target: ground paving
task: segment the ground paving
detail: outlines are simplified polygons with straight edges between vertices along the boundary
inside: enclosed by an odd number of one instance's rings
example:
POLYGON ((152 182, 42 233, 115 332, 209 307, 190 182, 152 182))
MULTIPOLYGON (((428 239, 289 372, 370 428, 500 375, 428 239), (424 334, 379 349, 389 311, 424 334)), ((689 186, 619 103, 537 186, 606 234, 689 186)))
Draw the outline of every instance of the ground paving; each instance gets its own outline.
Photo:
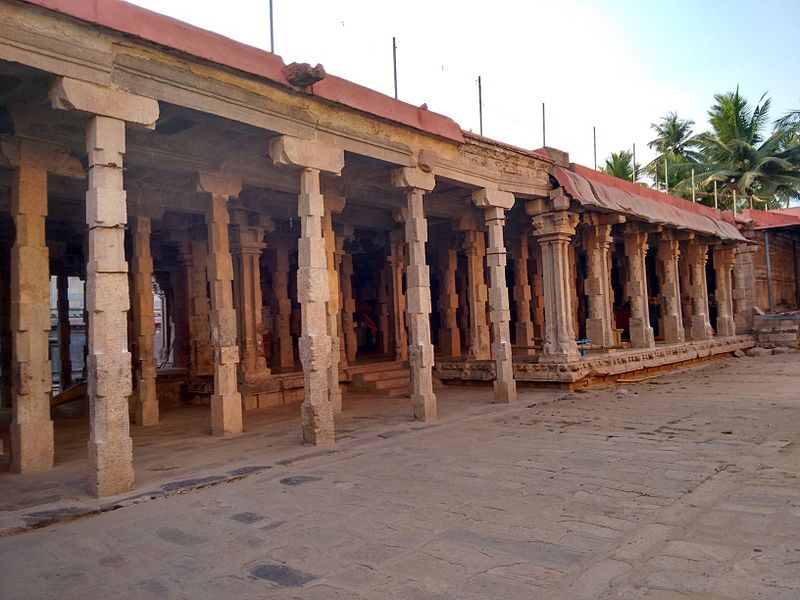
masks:
MULTIPOLYGON (((381 428, 379 421, 356 426, 334 455, 307 450, 289 460, 275 461, 274 449, 259 450, 248 444, 249 458, 270 467, 235 481, 155 499, 83 519, 0 538, 0 598, 126 598, 447 599, 512 598, 795 599, 800 597, 800 433, 799 355, 733 359, 636 383, 626 383, 585 393, 556 394, 524 391, 515 405, 480 408, 472 401, 461 418, 452 415, 436 426, 381 428)), ((440 394, 457 407, 459 389, 440 394)), ((398 399, 376 401, 376 409, 398 399)))

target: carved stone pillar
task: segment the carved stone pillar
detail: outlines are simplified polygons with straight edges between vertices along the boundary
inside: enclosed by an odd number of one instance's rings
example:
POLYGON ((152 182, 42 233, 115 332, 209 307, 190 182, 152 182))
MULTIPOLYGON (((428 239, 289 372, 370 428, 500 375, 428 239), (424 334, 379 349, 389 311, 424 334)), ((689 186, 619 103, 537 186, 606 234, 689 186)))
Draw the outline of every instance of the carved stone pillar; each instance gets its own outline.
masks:
POLYGON ((67 274, 63 272, 57 275, 57 332, 59 359, 59 386, 61 391, 63 391, 72 384, 72 365, 70 349, 71 343, 70 309, 69 300, 69 282, 67 274))
POLYGON ((506 282, 506 251, 503 232, 505 221, 505 210, 512 208, 514 204, 514 195, 496 190, 479 189, 471 195, 476 205, 484 208, 484 219, 488 232, 489 246, 486 256, 486 261, 490 280, 489 301, 492 338, 491 351, 496 367, 496 377, 493 385, 495 402, 508 403, 516 400, 517 394, 513 371, 512 350, 510 334, 510 313, 508 293, 506 282))
POLYGON ((346 357, 349 364, 356 360, 357 348, 356 324, 354 320, 354 315, 356 311, 356 305, 354 297, 352 282, 353 272, 353 258, 350 252, 345 251, 342 257, 341 264, 341 284, 342 306, 341 316, 342 324, 343 339, 346 351, 346 357))
POLYGON ((159 407, 156 392, 156 361, 154 347, 155 325, 155 315, 153 297, 153 262, 150 245, 151 229, 151 221, 149 217, 132 214, 129 221, 132 241, 131 266, 133 334, 135 350, 133 393, 136 424, 145 426, 159 423, 159 407))
POLYGON ((692 306, 691 329, 691 339, 695 341, 710 340, 713 336, 713 330, 710 323, 709 316, 706 268, 708 257, 708 244, 696 239, 687 243, 686 260, 689 272, 690 284, 689 288, 692 306))
POLYGON ((342 322, 341 297, 339 285, 339 272, 336 268, 336 256, 337 242, 332 223, 332 212, 340 213, 344 209, 345 198, 331 194, 324 194, 325 211, 322 223, 325 245, 329 291, 329 299, 327 305, 327 328, 328 334, 331 338, 331 358, 328 370, 328 392, 331 405, 334 415, 342 412, 342 397, 339 378, 339 371, 341 355, 341 326, 342 322))
POLYGON ((487 360, 491 358, 489 328, 486 319, 486 303, 488 299, 488 292, 485 280, 484 262, 486 253, 484 233, 482 229, 465 230, 465 237, 464 248, 467 259, 468 285, 467 292, 469 307, 469 340, 468 357, 473 360, 487 360))
POLYGON ((717 307, 716 331, 719 336, 732 336, 736 334, 733 309, 732 271, 735 261, 736 247, 729 245, 716 245, 713 250, 713 259, 716 283, 715 296, 717 307))
POLYGON ((173 319, 175 332, 173 350, 173 365, 177 368, 189 368, 190 346, 190 339, 189 319, 191 300, 189 293, 191 261, 191 256, 187 243, 178 244, 179 253, 178 264, 171 270, 171 278, 173 282, 173 319))
POLYGON ((266 363, 263 345, 263 304, 261 287, 260 262, 262 252, 266 246, 263 240, 266 227, 259 215, 251 215, 242 210, 234 210, 233 217, 231 247, 233 256, 234 272, 234 302, 238 324, 240 356, 239 369, 240 380, 245 384, 253 384, 265 381, 271 375, 266 363))
POLYGON ((408 251, 408 262, 406 268, 406 276, 410 343, 408 356, 411 380, 411 396, 414 418, 423 421, 434 421, 437 415, 436 400, 433 390, 432 370, 434 359, 434 355, 430 332, 430 320, 431 306, 429 269, 426 263, 425 246, 428 237, 427 220, 425 216, 423 199, 426 192, 430 192, 435 187, 435 176, 416 169, 403 168, 392 172, 393 185, 406 191, 407 213, 405 235, 408 251))
POLYGON ((529 254, 529 241, 527 233, 523 232, 514 242, 512 246, 512 257, 514 261, 514 276, 515 284, 513 289, 516 312, 515 335, 516 345, 520 348, 519 352, 525 355, 534 355, 535 333, 532 317, 532 291, 530 283, 529 254))
POLYGON ((348 368, 348 363, 346 349, 346 345, 342 339, 342 332, 344 331, 343 320, 343 309, 344 303, 342 291, 340 285, 343 259, 345 252, 344 248, 345 234, 340 231, 334 230, 334 234, 333 238, 335 243, 334 254, 333 273, 331 276, 331 285, 332 295, 334 290, 338 291, 336 298, 338 312, 336 316, 336 329, 337 333, 335 344, 338 349, 338 369, 340 372, 344 369, 348 368))
POLYGON ((584 285, 588 306, 588 316, 586 320, 586 336, 594 347, 609 348, 615 346, 609 266, 609 249, 613 241, 611 230, 612 225, 597 214, 591 213, 585 213, 585 220, 587 225, 584 231, 583 240, 587 263, 587 274, 584 285))
POLYGON ((440 277, 438 305, 440 316, 440 325, 438 335, 440 352, 443 356, 452 357, 457 357, 461 355, 461 339, 457 321, 458 298, 456 286, 457 258, 457 251, 450 238, 445 238, 439 248, 438 257, 438 264, 440 277))
POLYGON ((533 321, 535 338, 542 340, 545 338, 545 316, 544 312, 545 308, 543 285, 543 269, 541 247, 535 242, 538 248, 535 253, 533 262, 535 267, 534 275, 531 279, 531 293, 533 305, 533 321))
POLYGON ((12 357, 11 303, 10 282, 10 244, 5 241, 0 241, 0 406, 7 407, 12 407, 12 377, 11 373, 12 357))
POLYGON ((324 198, 320 190, 320 171, 339 175, 344 164, 344 154, 342 150, 303 140, 283 136, 272 140, 270 146, 270 154, 275 164, 299 167, 300 193, 298 197, 298 212, 301 223, 301 236, 298 243, 298 265, 297 288, 302 311, 302 328, 300 342, 300 355, 304 373, 304 399, 301 409, 303 437, 306 442, 317 445, 331 444, 335 442, 334 425, 334 411, 329 393, 329 369, 332 359, 331 337, 328 332, 328 304, 330 299, 328 261, 322 223, 325 212, 324 198))
POLYGON ((667 232, 662 232, 658 243, 657 258, 661 266, 659 287, 661 292, 661 333, 666 343, 674 344, 683 343, 685 339, 682 310, 681 292, 679 276, 680 242, 667 232))
POLYGON ((564 362, 579 358, 572 318, 572 306, 574 291, 574 283, 569 280, 569 266, 568 249, 571 238, 574 234, 579 215, 562 210, 535 215, 532 220, 534 231, 541 249, 541 263, 543 271, 543 291, 545 326, 545 334, 542 361, 564 362))
POLYGON ((209 323, 210 308, 208 294, 208 287, 207 266, 209 253, 205 227, 198 226, 191 228, 191 259, 188 263, 191 269, 190 276, 190 293, 191 314, 189 319, 191 352, 190 367, 190 374, 195 377, 209 376, 213 374, 213 362, 209 323))
POLYGON ((738 247, 735 257, 733 276, 733 295, 734 316, 736 327, 736 333, 741 334, 748 333, 752 327, 755 302, 753 257, 756 250, 756 245, 741 243, 738 247))
POLYGON ((646 266, 645 258, 648 247, 648 233, 642 230, 635 224, 629 223, 625 231, 624 243, 627 262, 627 274, 628 290, 631 306, 630 329, 630 337, 632 348, 651 348, 655 346, 654 333, 649 321, 649 311, 646 266))
POLYGON ((391 338, 390 331, 389 284, 390 276, 388 263, 379 267, 378 282, 378 312, 380 336, 380 349, 382 354, 388 355, 390 352, 390 342, 391 338))
POLYGON ((403 231, 398 229, 390 232, 390 253, 389 257, 390 273, 390 290, 392 301, 392 327, 394 346, 394 359, 398 361, 408 361, 408 336, 406 326, 406 298, 403 288, 403 271, 406 265, 405 259, 403 231))
POLYGON ((289 293, 289 273, 290 265, 289 246, 289 236, 282 235, 276 236, 270 236, 269 266, 271 273, 272 303, 273 313, 273 332, 275 351, 272 365, 274 370, 283 371, 290 369, 294 366, 294 356, 293 341, 291 333, 291 321, 292 303, 289 293))
POLYGON ((241 189, 240 181, 220 174, 200 172, 197 181, 198 191, 206 194, 207 206, 205 216, 208 233, 208 253, 207 272, 210 294, 210 312, 209 317, 213 355, 213 368, 214 390, 211 399, 211 433, 216 436, 241 433, 243 429, 242 400, 238 387, 239 347, 237 337, 237 317, 232 295, 233 267, 229 241, 229 221, 228 202, 230 198, 238 196, 241 189))

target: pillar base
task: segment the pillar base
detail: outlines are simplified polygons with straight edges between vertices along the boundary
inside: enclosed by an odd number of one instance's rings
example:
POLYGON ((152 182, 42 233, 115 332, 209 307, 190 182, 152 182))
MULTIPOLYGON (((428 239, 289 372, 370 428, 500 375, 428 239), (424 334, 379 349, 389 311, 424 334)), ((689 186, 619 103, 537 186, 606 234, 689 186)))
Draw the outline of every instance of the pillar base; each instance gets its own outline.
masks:
POLYGON ((692 341, 703 341, 713 339, 713 331, 705 315, 693 315, 691 321, 691 337, 692 341))
POLYGON ((129 438, 103 442, 95 442, 91 441, 88 443, 89 457, 88 489, 89 493, 97 497, 113 495, 133 490, 134 484, 134 474, 132 462, 133 441, 129 438))
POLYGON ((305 402, 301 405, 301 417, 304 443, 320 446, 335 445, 335 440, 334 425, 332 412, 325 410, 319 410, 312 404, 305 402))
POLYGON ((736 326, 734 320, 732 316, 717 317, 717 331, 718 335, 726 337, 732 336, 736 335, 736 326))
POLYGON ((241 394, 238 392, 230 392, 225 395, 213 394, 211 397, 211 413, 212 435, 219 436, 242 433, 243 429, 242 408, 242 401, 241 394))
POLYGON ((567 363, 579 360, 581 356, 578 350, 574 352, 554 354, 543 354, 539 356, 538 362, 543 363, 567 363))
POLYGON ((511 403, 517 400, 517 391, 515 382, 513 379, 510 381, 505 381, 503 382, 495 380, 493 387, 494 391, 494 403, 511 403))
POLYGON ((432 393, 428 394, 416 394, 411 396, 411 399, 414 419, 424 422, 433 422, 437 420, 437 406, 435 394, 432 393))
POLYGON ((601 318, 587 318, 585 326, 586 330, 586 337, 591 343, 593 347, 606 348, 610 348, 614 346, 614 339, 613 332, 606 329, 606 325, 601 318))
POLYGON ((23 473, 43 471, 53 468, 54 454, 54 438, 53 421, 48 421, 21 423, 12 423, 10 427, 12 466, 12 471, 16 473, 23 473))
POLYGON ((159 406, 157 398, 154 379, 140 379, 137 383, 136 395, 135 418, 136 425, 145 426, 149 426, 157 424, 159 420, 159 406))
POLYGON ((676 343, 683 343, 685 340, 684 328, 681 319, 675 316, 667 316, 662 316, 661 325, 663 330, 662 334, 665 342, 673 344, 676 343))
POLYGON ((655 344, 653 328, 648 325, 643 324, 641 319, 631 318, 630 321, 630 334, 631 346, 634 348, 651 348, 655 346, 655 344))

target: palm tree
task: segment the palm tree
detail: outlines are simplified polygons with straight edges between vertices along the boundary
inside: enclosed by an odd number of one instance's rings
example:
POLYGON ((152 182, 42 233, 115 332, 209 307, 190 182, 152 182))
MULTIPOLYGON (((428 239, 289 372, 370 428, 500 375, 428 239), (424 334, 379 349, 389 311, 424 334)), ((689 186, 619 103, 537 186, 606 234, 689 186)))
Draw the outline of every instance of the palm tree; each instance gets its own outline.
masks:
MULTIPOLYGON (((606 160, 605 166, 600 170, 607 174, 630 181, 634 180, 633 173, 634 175, 633 157, 632 152, 628 150, 624 150, 617 152, 612 152, 606 160)), ((637 163, 635 166, 636 172, 636 180, 638 180, 641 170, 641 165, 637 163)))
POLYGON ((667 180, 668 188, 672 189, 689 174, 691 168, 686 165, 698 162, 700 156, 697 150, 697 143, 693 136, 693 130, 694 120, 679 118, 676 112, 672 111, 662 118, 659 123, 652 123, 651 128, 656 132, 656 137, 647 144, 659 154, 644 169, 657 182, 667 180))
MULTIPOLYGON (((765 208, 777 208, 787 198, 797 194, 800 189, 800 146, 793 131, 784 127, 777 127, 773 133, 765 138, 764 132, 769 124, 769 112, 771 101, 763 95, 756 106, 752 107, 736 88, 735 92, 715 95, 715 105, 708 112, 712 131, 697 135, 695 140, 701 150, 702 158, 696 169, 696 182, 710 204, 709 193, 716 181, 724 198, 731 198, 734 191, 746 204, 758 203, 765 208)), ((692 188, 690 178, 684 178, 677 187, 682 191, 692 188)))

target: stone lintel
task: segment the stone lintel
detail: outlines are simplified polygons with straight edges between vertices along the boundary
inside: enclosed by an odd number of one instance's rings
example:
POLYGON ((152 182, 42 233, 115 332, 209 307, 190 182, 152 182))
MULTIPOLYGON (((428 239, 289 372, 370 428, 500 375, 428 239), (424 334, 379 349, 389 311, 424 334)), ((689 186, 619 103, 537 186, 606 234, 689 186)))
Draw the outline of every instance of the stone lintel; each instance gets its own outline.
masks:
POLYGON ((344 150, 315 141, 285 136, 281 136, 270 140, 269 153, 274 164, 302 168, 306 168, 339 175, 344 165, 344 150))
POLYGON ((472 191, 472 199, 475 205, 482 208, 495 207, 507 210, 513 208, 515 201, 514 193, 501 191, 499 189, 483 188, 472 191))
POLYGON ((225 196, 229 198, 238 196, 241 191, 242 184, 239 178, 224 174, 199 171, 196 178, 197 191, 202 192, 225 196))
POLYGON ((549 212, 551 210, 552 204, 548 198, 536 198, 525 201, 525 211, 528 216, 535 216, 540 214, 549 212))
POLYGON ((639 221, 627 221, 625 228, 626 232, 637 233, 658 233, 662 232, 664 228, 663 224, 659 224, 639 221))
POLYGON ((452 221, 452 227, 454 231, 482 231, 484 227, 483 215, 477 211, 469 210, 452 221))
POLYGON ((53 108, 58 109, 83 111, 91 114, 109 117, 140 125, 153 130, 159 117, 159 105, 157 100, 138 95, 113 87, 108 87, 65 77, 57 77, 50 83, 49 96, 53 108))
POLYGON ((593 225, 597 226, 604 225, 611 225, 622 224, 626 222, 626 217, 623 215, 611 213, 584 212, 581 216, 581 222, 586 225, 593 225))
POLYGON ((695 232, 687 230, 670 230, 669 235, 674 239, 680 241, 689 241, 694 239, 696 235, 695 232))
POLYGON ((420 169, 404 167, 392 171, 391 175, 392 185, 398 188, 407 189, 417 189, 425 191, 432 191, 436 185, 435 176, 431 173, 427 173, 420 169))
POLYGON ((18 167, 23 164, 45 168, 49 173, 74 179, 86 180, 86 173, 79 160, 71 156, 68 150, 60 145, 33 139, 14 136, 3 136, 0 140, 0 164, 5 166, 18 167))

